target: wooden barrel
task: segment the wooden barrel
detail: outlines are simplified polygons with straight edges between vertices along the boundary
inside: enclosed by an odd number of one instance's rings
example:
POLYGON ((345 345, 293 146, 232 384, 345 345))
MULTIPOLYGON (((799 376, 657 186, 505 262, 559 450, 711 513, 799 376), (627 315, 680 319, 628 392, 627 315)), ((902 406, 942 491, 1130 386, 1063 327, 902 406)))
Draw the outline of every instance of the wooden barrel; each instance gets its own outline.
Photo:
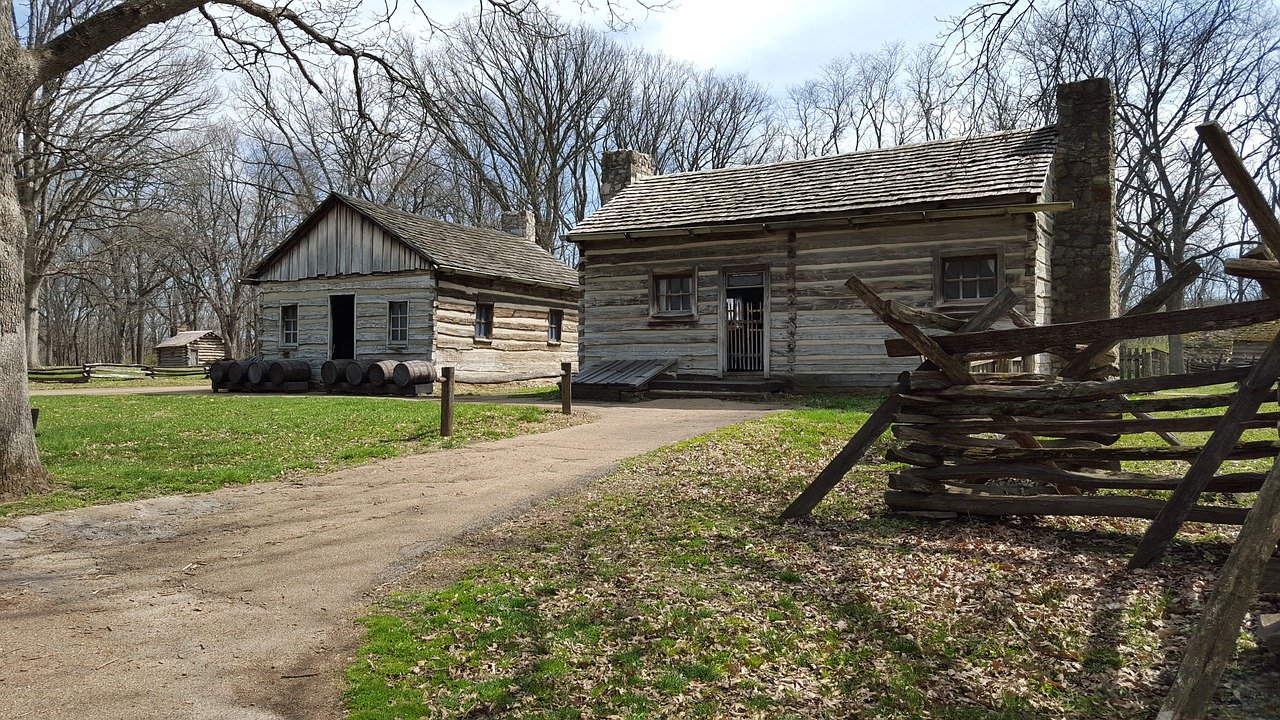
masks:
POLYGON ((436 382, 438 378, 436 367, 430 361, 407 361, 396 364, 393 371, 393 380, 396 385, 402 387, 413 385, 436 382))
POLYGON ((251 384, 260 384, 268 379, 270 364, 263 361, 253 361, 248 367, 246 373, 246 377, 251 384))
POLYGON ((375 363, 369 367, 367 375, 369 383, 376 386, 384 386, 391 379, 394 369, 397 365, 396 361, 388 360, 375 363))
POLYGON ((269 380, 274 384, 281 384, 287 382, 309 381, 311 377, 311 365, 305 360, 290 359, 271 362, 268 374, 269 380))
POLYGON ((322 364, 321 371, 321 375, 322 379, 325 384, 332 385, 345 380, 345 371, 347 366, 354 361, 346 359, 327 360, 322 364))
POLYGON ((359 385, 367 380, 368 370, 373 363, 369 361, 352 361, 345 367, 345 377, 347 382, 352 385, 359 385))
POLYGON ((246 379, 246 375, 251 362, 248 360, 235 360, 230 362, 227 368, 225 378, 227 382, 235 384, 242 382, 246 379))
POLYGON ((227 361, 216 361, 210 365, 208 372, 209 379, 215 384, 220 383, 225 379, 229 362, 227 361))

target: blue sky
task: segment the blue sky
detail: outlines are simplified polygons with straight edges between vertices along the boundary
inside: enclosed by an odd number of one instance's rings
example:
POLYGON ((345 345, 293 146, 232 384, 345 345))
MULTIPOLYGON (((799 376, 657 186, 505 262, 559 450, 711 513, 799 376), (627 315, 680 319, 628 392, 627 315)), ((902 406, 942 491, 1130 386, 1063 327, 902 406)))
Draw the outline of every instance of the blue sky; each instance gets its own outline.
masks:
POLYGON ((932 41, 943 31, 943 23, 935 20, 959 13, 970 4, 963 0, 680 0, 678 6, 637 21, 637 30, 627 33, 633 42, 709 68, 748 73, 752 78, 779 89, 811 77, 825 60, 853 51, 877 49, 887 42, 901 40, 910 45, 932 41))

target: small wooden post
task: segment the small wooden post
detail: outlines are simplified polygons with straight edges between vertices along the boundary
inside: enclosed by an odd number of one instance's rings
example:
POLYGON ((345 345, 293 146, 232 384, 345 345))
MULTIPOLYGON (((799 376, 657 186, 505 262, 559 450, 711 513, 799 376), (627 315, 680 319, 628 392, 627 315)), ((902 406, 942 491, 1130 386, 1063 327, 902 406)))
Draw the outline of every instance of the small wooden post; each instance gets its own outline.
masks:
POLYGON ((40 409, 36 407, 31 407, 30 410, 32 426, 33 430, 37 427, 38 423, 38 419, 40 414, 40 409))
POLYGON ((561 379, 561 399, 562 413, 566 415, 572 414, 572 362, 562 362, 561 365, 562 374, 561 379))
POLYGON ((441 369, 442 374, 440 433, 441 437, 448 437, 452 435, 453 427, 454 383, 455 367, 449 366, 441 369))

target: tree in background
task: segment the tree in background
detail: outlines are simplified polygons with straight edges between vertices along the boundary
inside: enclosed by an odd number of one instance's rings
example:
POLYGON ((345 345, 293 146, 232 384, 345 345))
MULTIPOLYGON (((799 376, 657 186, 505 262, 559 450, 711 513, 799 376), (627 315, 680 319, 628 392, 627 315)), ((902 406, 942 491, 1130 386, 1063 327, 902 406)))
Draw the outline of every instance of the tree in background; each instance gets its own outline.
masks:
MULTIPOLYGON (((1278 102, 1276 76, 1280 69, 1280 16, 1269 0, 1060 0, 1056 2, 1011 1, 976 5, 954 22, 954 38, 971 52, 969 77, 978 84, 998 82, 981 78, 1001 77, 1020 97, 1020 112, 1034 122, 1052 122, 1053 90, 1061 83, 1094 76, 1110 77, 1117 93, 1117 221, 1123 247, 1121 274, 1122 305, 1131 302, 1185 261, 1236 255, 1257 240, 1243 230, 1243 219, 1192 126, 1215 119, 1238 141, 1247 163, 1263 176, 1273 176, 1278 146, 1269 135, 1278 102)), ((1169 337, 1171 372, 1184 369, 1181 336, 1169 337)), ((1213 266, 1192 294, 1227 282, 1213 266)), ((1169 301, 1168 309, 1181 309, 1189 296, 1182 294, 1169 301)))
MULTIPOLYGON (((100 234, 126 223, 149 204, 119 190, 165 165, 174 158, 173 138, 179 131, 199 125, 213 100, 211 69, 200 55, 187 48, 188 31, 176 26, 142 34, 93 57, 69 73, 51 78, 35 88, 22 120, 17 170, 19 200, 26 225, 24 283, 28 363, 40 365, 40 291, 47 276, 59 272, 68 245, 76 234, 90 232, 100 234)), ((21 29, 25 46, 33 47, 53 39, 72 15, 105 8, 106 2, 79 3, 72 0, 35 0, 21 29)))

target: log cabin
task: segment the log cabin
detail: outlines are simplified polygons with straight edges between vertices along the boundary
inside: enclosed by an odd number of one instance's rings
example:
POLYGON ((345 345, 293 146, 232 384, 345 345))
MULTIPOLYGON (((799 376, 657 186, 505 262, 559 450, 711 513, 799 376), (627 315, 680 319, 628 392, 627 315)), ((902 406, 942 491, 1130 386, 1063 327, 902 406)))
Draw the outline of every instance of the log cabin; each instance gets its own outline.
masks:
POLYGON ((221 336, 209 330, 181 330, 156 345, 157 363, 158 367, 183 367, 206 366, 227 357, 227 347, 221 336))
MULTIPOLYGON (((601 174, 601 208, 574 228, 567 237, 578 244, 583 288, 580 364, 584 380, 600 376, 594 368, 649 368, 631 379, 638 386, 663 369, 685 388, 747 387, 800 389, 884 387, 920 359, 886 357, 884 341, 895 336, 843 284, 855 274, 882 296, 906 307, 966 317, 1006 286, 1018 293, 1020 311, 1038 324, 1111 317, 1116 308, 1114 96, 1109 81, 1093 79, 1058 87, 1058 125, 793 161, 655 176, 650 156, 627 150, 605 153, 601 174)), ((1020 362, 1028 372, 1043 358, 1025 358, 1020 362)))
POLYGON ((435 220, 350 196, 331 194, 278 246, 250 272, 246 281, 260 286, 261 355, 268 360, 289 358, 309 360, 315 373, 325 360, 427 360, 456 367, 458 381, 476 383, 517 381, 558 376, 561 362, 576 359, 579 290, 577 274, 533 241, 530 213, 504 214, 502 231, 435 220))

